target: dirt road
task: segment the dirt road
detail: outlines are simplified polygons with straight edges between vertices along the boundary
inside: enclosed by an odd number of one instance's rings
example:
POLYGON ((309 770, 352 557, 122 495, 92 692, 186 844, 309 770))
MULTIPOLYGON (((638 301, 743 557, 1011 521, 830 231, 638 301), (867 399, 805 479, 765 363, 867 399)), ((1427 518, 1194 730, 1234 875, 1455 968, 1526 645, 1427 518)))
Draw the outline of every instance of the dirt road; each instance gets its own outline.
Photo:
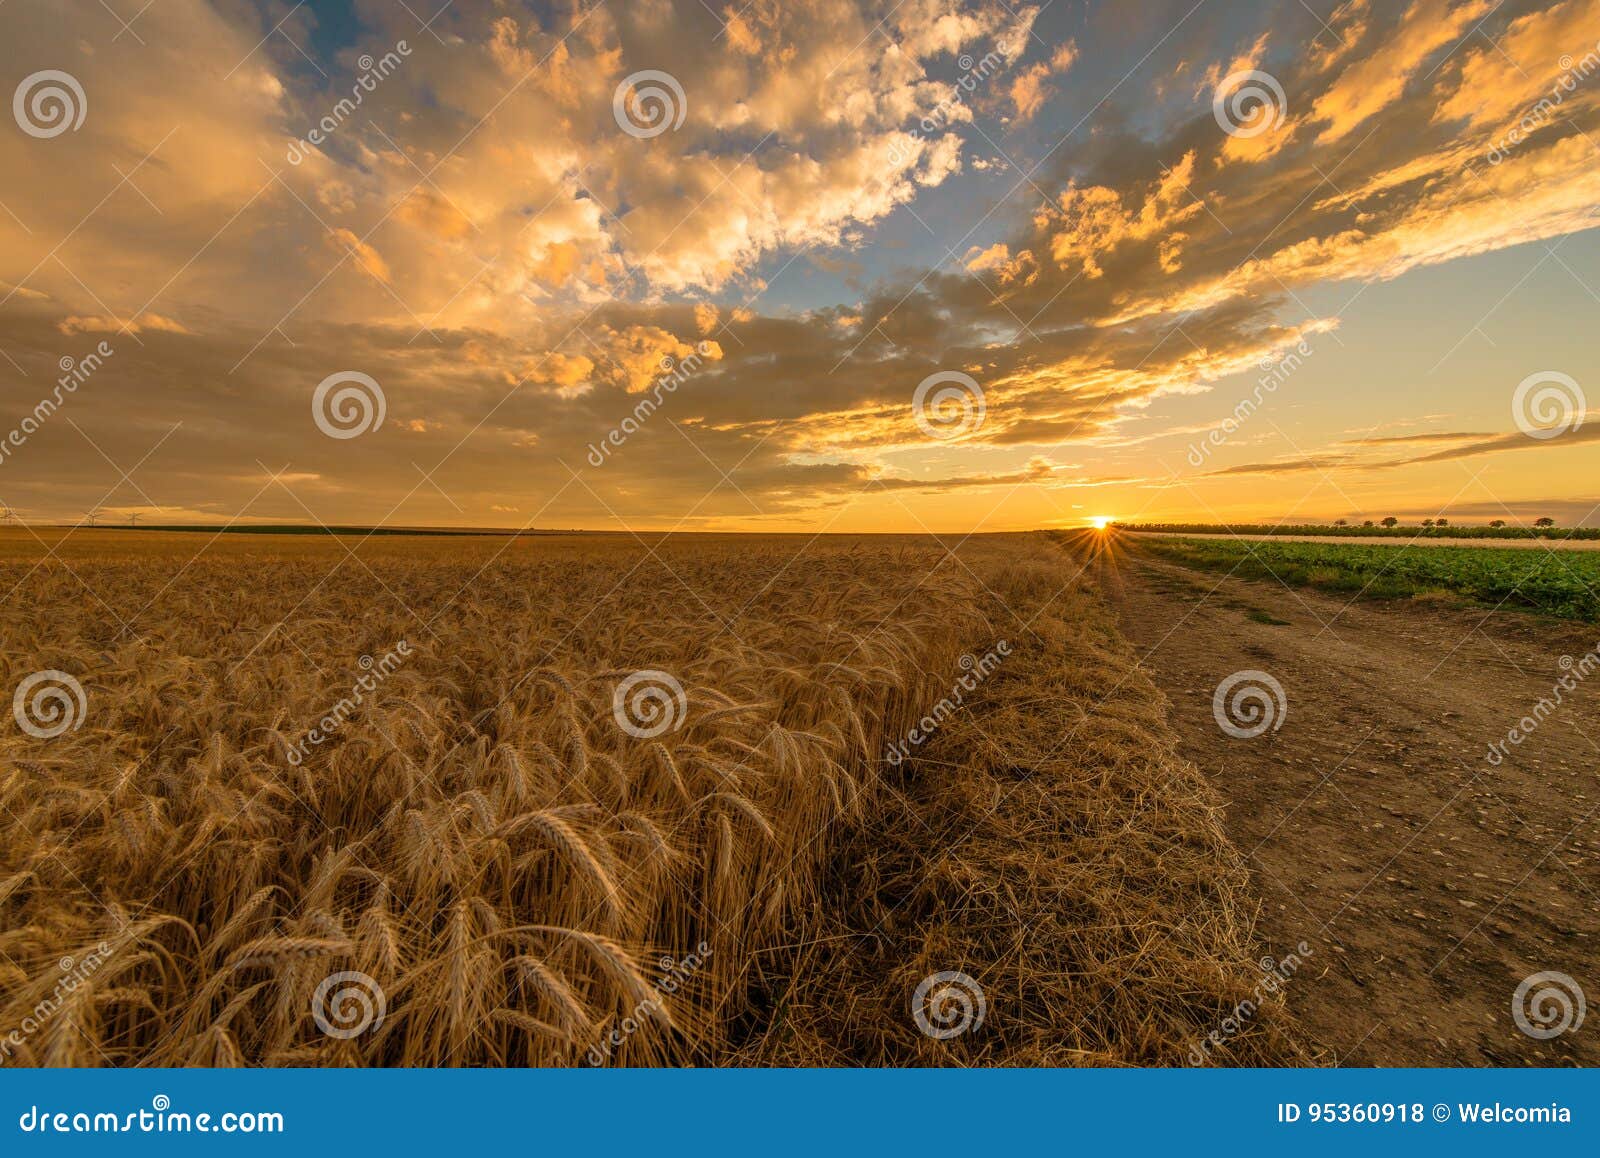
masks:
MULTIPOLYGON (((1512 1000, 1522 980, 1543 971, 1567 974, 1594 1000, 1600 999, 1600 670, 1591 676, 1496 766, 1485 757, 1564 675, 1561 656, 1580 658, 1597 645, 1597 629, 1522 616, 1389 603, 1354 604, 1310 591, 1226 578, 1148 559, 1135 551, 1119 563, 1122 624, 1152 677, 1170 699, 1185 754, 1213 779, 1227 800, 1227 826, 1260 888, 1264 950, 1281 958, 1303 940, 1314 952, 1287 986, 1287 1001, 1334 1063, 1357 1065, 1600 1064, 1600 1010, 1589 1010, 1585 1024, 1542 1041, 1518 1030, 1512 1000), (1265 671, 1281 684, 1285 703, 1276 727, 1250 739, 1226 735, 1213 712, 1213 692, 1233 672, 1265 671)), ((1556 1014, 1559 1006, 1533 999, 1547 984, 1536 981, 1526 1003, 1556 1014)))

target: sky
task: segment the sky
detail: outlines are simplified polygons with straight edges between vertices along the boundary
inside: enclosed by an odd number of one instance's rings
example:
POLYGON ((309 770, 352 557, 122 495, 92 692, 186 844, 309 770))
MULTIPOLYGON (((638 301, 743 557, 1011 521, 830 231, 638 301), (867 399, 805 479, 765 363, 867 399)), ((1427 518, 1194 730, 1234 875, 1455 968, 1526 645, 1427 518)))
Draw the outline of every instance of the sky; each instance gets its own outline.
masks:
POLYGON ((661 530, 974 532, 1080 525, 1097 515, 1149 523, 1384 518, 1600 524, 1600 377, 1594 372, 1600 286, 1600 0, 1293 0, 1286 3, 867 0, 328 0, 11 0, 0 7, 0 78, 13 97, 0 145, 0 503, 27 521, 340 524, 661 530))

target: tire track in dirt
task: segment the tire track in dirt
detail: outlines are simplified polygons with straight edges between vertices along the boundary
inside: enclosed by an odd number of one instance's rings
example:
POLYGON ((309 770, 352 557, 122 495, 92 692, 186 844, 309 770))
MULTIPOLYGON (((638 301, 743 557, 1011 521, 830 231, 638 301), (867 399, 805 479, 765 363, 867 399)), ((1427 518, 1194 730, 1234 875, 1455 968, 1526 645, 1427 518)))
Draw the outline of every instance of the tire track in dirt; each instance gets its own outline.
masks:
POLYGON ((1267 944, 1310 943, 1316 955, 1287 987, 1287 1003, 1339 1065, 1600 1064, 1600 1012, 1575 1031, 1538 1041, 1519 1031, 1512 1016, 1512 995, 1525 976, 1548 969, 1572 975, 1593 1000, 1600 996, 1600 673, 1593 676, 1497 767, 1485 760, 1489 745, 1553 692, 1563 655, 1578 658, 1595 647, 1600 631, 1591 626, 1415 603, 1347 603, 1317 592, 1196 572, 1135 553, 1118 558, 1117 598, 1123 627, 1151 677, 1169 698, 1182 752, 1202 769, 1227 799, 1227 829, 1248 863, 1264 902, 1258 932, 1267 944), (1212 712, 1212 693, 1226 676, 1245 669, 1265 670, 1283 685, 1289 707, 1280 728, 1250 740, 1224 735, 1212 712))

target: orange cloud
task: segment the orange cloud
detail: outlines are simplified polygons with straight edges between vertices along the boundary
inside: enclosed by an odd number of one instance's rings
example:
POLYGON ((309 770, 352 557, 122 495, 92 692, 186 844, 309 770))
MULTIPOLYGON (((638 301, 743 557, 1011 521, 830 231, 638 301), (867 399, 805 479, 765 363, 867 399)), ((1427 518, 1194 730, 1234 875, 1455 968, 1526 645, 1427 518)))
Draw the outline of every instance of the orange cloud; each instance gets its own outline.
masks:
POLYGON ((335 228, 328 231, 325 240, 328 247, 336 252, 345 253, 353 258, 356 265, 378 281, 386 285, 391 284, 392 276, 389 266, 377 250, 359 238, 352 230, 345 228, 335 228))
POLYGON ((471 220, 452 202, 426 189, 419 188, 403 201, 395 213, 396 218, 436 238, 444 240, 457 240, 468 236, 475 230, 471 220))
POLYGON ((116 332, 138 333, 147 330, 189 335, 189 330, 175 320, 155 313, 145 313, 133 320, 91 315, 87 316, 73 315, 64 318, 56 323, 56 327, 62 334, 116 332))
POLYGON ((1050 233, 1050 255, 1062 270, 1080 269, 1086 278, 1099 278, 1104 273, 1101 262, 1121 245, 1163 236, 1171 247, 1169 260, 1176 259, 1175 227, 1201 213, 1202 207, 1186 189, 1194 174, 1196 155, 1189 151, 1174 168, 1167 171, 1137 203, 1137 208, 1129 208, 1124 194, 1106 186, 1077 187, 1071 184, 1059 197, 1057 205, 1044 207, 1035 221, 1050 233))
POLYGON ((1020 122, 1030 121, 1056 90, 1046 83, 1048 78, 1065 73, 1077 58, 1076 43, 1069 41, 1056 48, 1049 59, 1029 66, 1013 78, 1008 90, 1008 95, 1013 107, 1015 118, 1020 122))
POLYGON ((1410 79, 1436 51, 1460 40, 1491 8, 1498 0, 1414 0, 1398 27, 1375 48, 1357 58, 1315 102, 1309 118, 1326 123, 1318 137, 1319 145, 1338 141, 1400 97, 1410 79))

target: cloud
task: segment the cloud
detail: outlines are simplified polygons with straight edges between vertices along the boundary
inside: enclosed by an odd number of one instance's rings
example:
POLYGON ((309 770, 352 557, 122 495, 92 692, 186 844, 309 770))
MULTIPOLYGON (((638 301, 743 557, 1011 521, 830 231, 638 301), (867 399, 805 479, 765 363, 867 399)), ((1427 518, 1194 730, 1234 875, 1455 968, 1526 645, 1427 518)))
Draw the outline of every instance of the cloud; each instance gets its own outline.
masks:
MULTIPOLYGON (((1305 286, 1375 280, 1596 226, 1600 76, 1575 89, 1508 148, 1507 135, 1560 80, 1559 57, 1591 52, 1600 2, 1581 0, 1503 13, 1478 0, 1341 5, 1305 52, 1231 9, 1159 71, 1175 95, 1162 100, 1131 84, 1106 97, 1092 22, 1051 44, 1040 9, 992 2, 761 0, 712 12, 695 0, 607 6, 456 0, 424 34, 403 10, 361 5, 348 42, 309 67, 300 51, 330 38, 308 6, 277 22, 249 7, 170 0, 139 17, 147 43, 85 53, 71 27, 106 14, 89 0, 2 9, 1 53, 21 76, 47 55, 80 74, 91 101, 84 130, 49 141, 0 133, 0 161, 13 176, 0 226, 7 273, 0 347, 25 373, 0 386, 7 402, 30 408, 71 335, 138 333, 73 401, 85 428, 120 462, 134 462, 180 421, 139 475, 189 509, 305 517, 282 493, 257 496, 236 474, 242 453, 315 474, 328 519, 383 518, 426 463, 468 518, 499 505, 538 510, 558 492, 561 518, 761 518, 800 526, 871 491, 958 497, 990 486, 1043 492, 1148 478, 1131 450, 1168 432, 1156 401, 1204 396, 1339 320, 1301 307, 1305 286), (1271 70, 1287 92, 1286 123, 1250 152, 1215 122, 1211 90, 1240 67, 1271 70), (327 440, 310 421, 310 391, 331 372, 353 367, 381 382, 393 420, 361 439, 327 440), (911 394, 930 373, 968 372, 984 391, 985 422, 957 445, 932 442, 913 420, 911 394), (671 72, 684 90, 683 125, 651 137, 626 133, 612 111, 618 84, 647 68, 671 72), (288 149, 349 95, 361 54, 382 55, 405 38, 411 51, 320 144, 292 163, 288 149), (622 446, 576 488, 567 467, 628 418, 640 426, 622 446), (1080 104, 1096 114, 1062 146, 1053 111, 1080 104), (960 56, 1005 62, 965 93, 960 56), (1017 159, 1015 174, 970 161, 974 142, 1017 159)), ((1517 435, 1429 433, 1345 440, 1332 429, 1298 453, 1218 473, 1271 475, 1408 466, 1535 446, 1517 435)), ((3 467, 19 505, 83 507, 120 481, 71 428, 44 430, 3 467)), ((425 492, 410 521, 459 517, 425 492)))
POLYGON ((56 327, 62 334, 93 333, 137 333, 148 330, 163 331, 171 333, 185 333, 190 332, 175 320, 153 313, 147 313, 134 320, 91 315, 87 316, 70 315, 57 321, 56 327))
POLYGON ((1580 428, 1567 431, 1558 438, 1549 440, 1534 439, 1519 431, 1482 437, 1464 444, 1416 457, 1380 464, 1388 467, 1447 461, 1503 452, 1534 450, 1550 451, 1600 441, 1600 420, 1600 414, 1591 414, 1589 423, 1580 428))
POLYGON ((356 265, 384 285, 389 285, 393 279, 391 271, 387 263, 374 247, 365 242, 349 229, 339 228, 329 230, 324 241, 332 251, 349 255, 356 265))
POLYGON ((1353 460, 1346 456, 1321 456, 1279 461, 1238 465, 1212 472, 1213 475, 1231 476, 1236 475, 1283 474, 1315 471, 1319 472, 1351 465, 1353 460))
POLYGON ((1436 443, 1460 443, 1477 441, 1497 437, 1492 434, 1480 432, 1421 432, 1412 434, 1389 436, 1367 437, 1342 441, 1341 445, 1367 446, 1404 445, 1436 443))
MULTIPOLYGON (((1376 460, 1343 454, 1308 457, 1280 462, 1243 464, 1210 473, 1225 475, 1286 473, 1315 470, 1388 470, 1415 465, 1451 461, 1506 452, 1538 450, 1548 453, 1600 441, 1600 421, 1593 421, 1550 440, 1535 439, 1519 431, 1496 434, 1453 434, 1419 435, 1346 441, 1343 445, 1375 446, 1414 445, 1442 442, 1455 444, 1444 449, 1410 457, 1376 460)), ((1600 419, 1600 414, 1594 414, 1590 419, 1600 419)))
POLYGON ((1121 191, 1102 185, 1080 188, 1070 183, 1054 204, 1041 206, 1034 220, 1035 227, 1049 239, 1048 256, 1064 274, 1079 272, 1091 279, 1101 278, 1105 272, 1100 263, 1125 244, 1157 242, 1162 248, 1158 263, 1164 268, 1176 260, 1176 245, 1188 237, 1177 229, 1203 212, 1203 205, 1188 192, 1188 183, 1193 179, 1196 155, 1191 151, 1159 176, 1130 204, 1121 191))
POLYGON ((1342 140, 1402 96, 1408 83, 1435 54, 1457 43, 1497 5, 1495 0, 1414 0, 1396 23, 1383 29, 1383 35, 1362 52, 1315 98, 1309 120, 1323 124, 1316 143, 1326 145, 1342 140))
POLYGON ((1047 60, 1037 62, 1024 68, 1011 79, 1007 92, 1016 120, 1025 122, 1033 119, 1057 90, 1047 83, 1049 78, 1065 73, 1077 58, 1076 43, 1069 41, 1056 47, 1047 60))
POLYGON ((957 490, 1032 484, 1077 487, 1101 485, 1113 481, 1120 482, 1135 481, 1125 478, 1104 480, 1082 475, 1066 475, 1062 467, 1045 456, 1035 455, 1021 469, 1005 472, 993 472, 925 479, 873 474, 863 471, 859 477, 868 480, 876 490, 911 490, 945 492, 957 490))

